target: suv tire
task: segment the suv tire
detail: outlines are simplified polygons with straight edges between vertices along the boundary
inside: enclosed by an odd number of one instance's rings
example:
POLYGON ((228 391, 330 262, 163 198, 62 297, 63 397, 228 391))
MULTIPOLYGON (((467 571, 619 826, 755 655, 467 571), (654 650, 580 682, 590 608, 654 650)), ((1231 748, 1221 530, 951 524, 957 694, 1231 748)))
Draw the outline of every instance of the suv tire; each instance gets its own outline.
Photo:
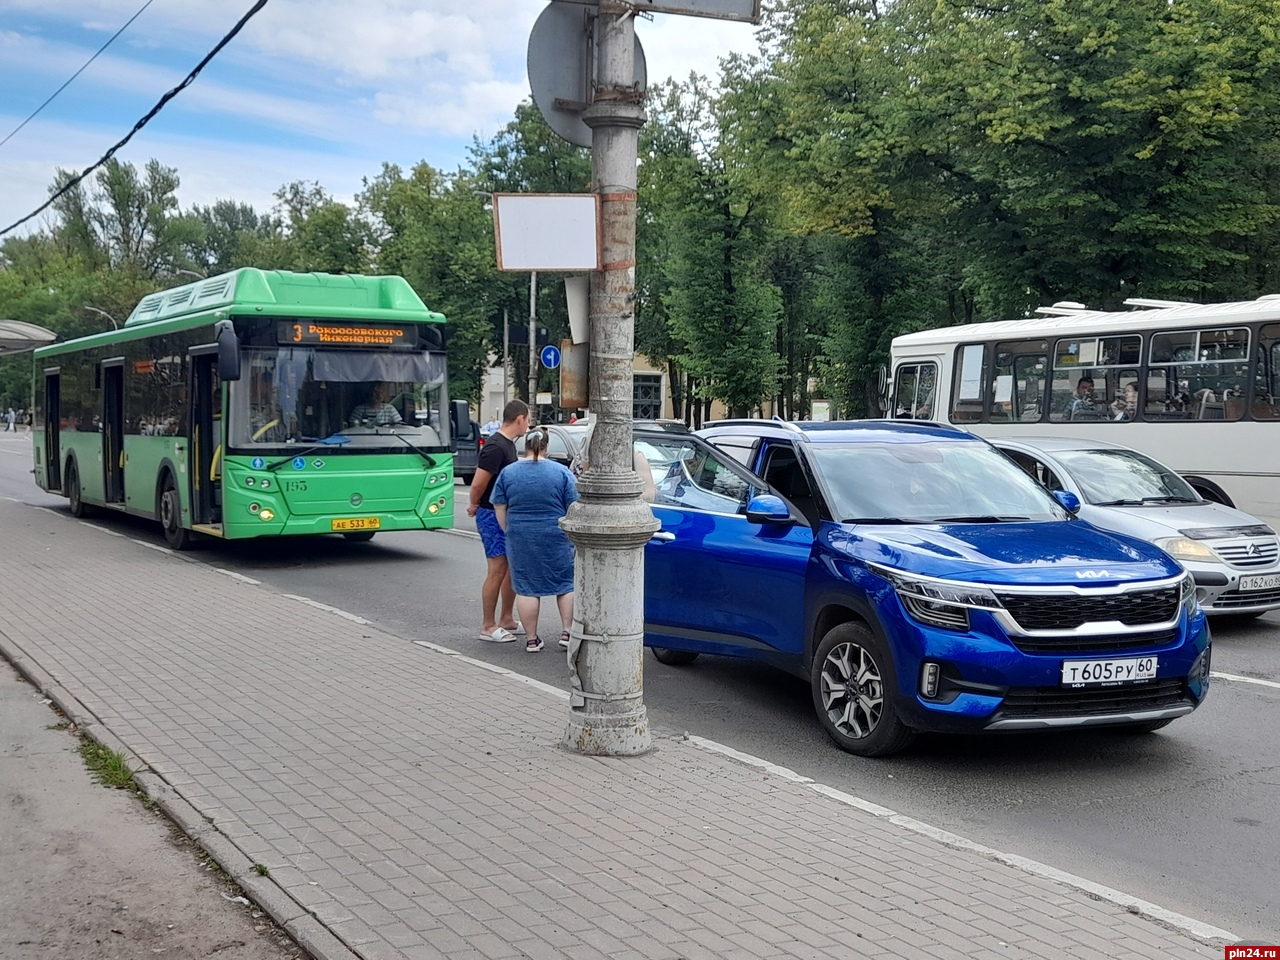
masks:
POLYGON ((864 622, 850 622, 836 626, 825 635, 813 656, 811 685, 815 709, 824 728, 837 745, 848 752, 867 757, 886 756, 904 749, 914 738, 915 732, 904 724, 896 711, 897 687, 891 657, 880 640, 864 622))
POLYGON ((683 666, 694 662, 699 656, 699 652, 684 651, 658 647, 650 647, 655 659, 661 663, 671 666, 683 666))

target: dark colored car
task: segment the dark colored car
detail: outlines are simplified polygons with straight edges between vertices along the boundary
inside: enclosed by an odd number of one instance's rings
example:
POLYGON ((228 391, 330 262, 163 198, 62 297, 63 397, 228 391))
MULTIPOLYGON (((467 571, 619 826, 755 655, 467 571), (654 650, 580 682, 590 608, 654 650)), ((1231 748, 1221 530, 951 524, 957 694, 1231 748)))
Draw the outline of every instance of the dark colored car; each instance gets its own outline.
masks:
POLYGON ((453 445, 454 463, 454 474, 467 485, 471 485, 478 463, 479 453, 483 446, 484 440, 480 433, 480 424, 474 420, 468 420, 469 432, 462 436, 455 437, 453 445))
MULTIPOLYGON (((578 424, 543 424, 538 429, 545 429, 548 434, 548 443, 547 458, 570 467, 589 428, 587 423, 578 424)), ((525 437, 518 437, 515 442, 517 454, 523 458, 525 437)))
POLYGON ((960 733, 1112 726, 1150 732, 1195 709, 1208 694, 1211 637, 1190 576, 1169 556, 1145 540, 1103 531, 1073 516, 1080 503, 1073 494, 1051 495, 987 441, 950 426, 898 421, 790 423, 755 420, 714 423, 695 435, 637 430, 636 443, 654 476, 653 512, 662 525, 646 546, 645 642, 665 664, 688 664, 704 652, 767 662, 809 680, 816 713, 831 738, 844 749, 867 757, 903 749, 917 731, 960 733))

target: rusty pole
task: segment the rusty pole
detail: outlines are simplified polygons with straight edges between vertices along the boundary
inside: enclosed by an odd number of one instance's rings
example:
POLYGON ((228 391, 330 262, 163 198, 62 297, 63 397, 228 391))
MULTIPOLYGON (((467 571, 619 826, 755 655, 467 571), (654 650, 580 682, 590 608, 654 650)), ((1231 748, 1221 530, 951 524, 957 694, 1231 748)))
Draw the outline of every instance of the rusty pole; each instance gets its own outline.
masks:
POLYGON ((560 524, 577 549, 574 620, 569 655, 572 703, 564 744, 570 750, 587 755, 630 756, 648 752, 652 744, 643 694, 643 549, 659 525, 641 496, 642 484, 633 467, 632 425, 634 336, 635 241, 638 132, 646 119, 635 81, 633 9, 625 3, 601 0, 596 28, 599 82, 592 103, 582 114, 592 133, 593 188, 601 197, 602 269, 592 276, 590 294, 590 406, 596 417, 586 470, 579 481, 580 498, 560 524))

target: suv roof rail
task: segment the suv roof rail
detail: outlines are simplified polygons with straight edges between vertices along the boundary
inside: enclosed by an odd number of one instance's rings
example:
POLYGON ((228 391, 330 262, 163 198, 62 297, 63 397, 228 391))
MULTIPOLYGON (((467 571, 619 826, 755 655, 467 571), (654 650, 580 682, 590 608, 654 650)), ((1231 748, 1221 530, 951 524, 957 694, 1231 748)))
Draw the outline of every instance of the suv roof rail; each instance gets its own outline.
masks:
POLYGON ((772 417, 770 422, 776 422, 793 431, 803 435, 804 431, 792 421, 786 420, 776 414, 772 417))

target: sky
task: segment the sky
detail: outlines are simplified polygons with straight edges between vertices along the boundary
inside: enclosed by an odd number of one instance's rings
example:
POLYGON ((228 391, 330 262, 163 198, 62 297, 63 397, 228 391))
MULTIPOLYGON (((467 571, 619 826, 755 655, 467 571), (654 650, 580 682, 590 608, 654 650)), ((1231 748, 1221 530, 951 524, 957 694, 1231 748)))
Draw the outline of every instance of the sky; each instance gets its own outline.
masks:
MULTIPOLYGON (((547 3, 531 0, 271 0, 201 74, 115 156, 140 168, 152 158, 179 170, 181 207, 233 198, 267 212, 280 185, 297 180, 317 182, 346 203, 387 161, 406 168, 422 160, 448 172, 466 163, 475 136, 486 142, 513 118, 516 106, 530 95, 526 69, 530 28, 547 3)), ((97 160, 195 66, 253 5, 253 0, 155 0, 87 69, 0 149, 0 230, 43 204, 57 168, 80 171, 97 160)), ((143 6, 146 0, 0 0, 0 140, 7 136, 143 6)), ((695 72, 715 78, 721 57, 757 50, 751 24, 660 14, 636 21, 650 83, 695 72)))

